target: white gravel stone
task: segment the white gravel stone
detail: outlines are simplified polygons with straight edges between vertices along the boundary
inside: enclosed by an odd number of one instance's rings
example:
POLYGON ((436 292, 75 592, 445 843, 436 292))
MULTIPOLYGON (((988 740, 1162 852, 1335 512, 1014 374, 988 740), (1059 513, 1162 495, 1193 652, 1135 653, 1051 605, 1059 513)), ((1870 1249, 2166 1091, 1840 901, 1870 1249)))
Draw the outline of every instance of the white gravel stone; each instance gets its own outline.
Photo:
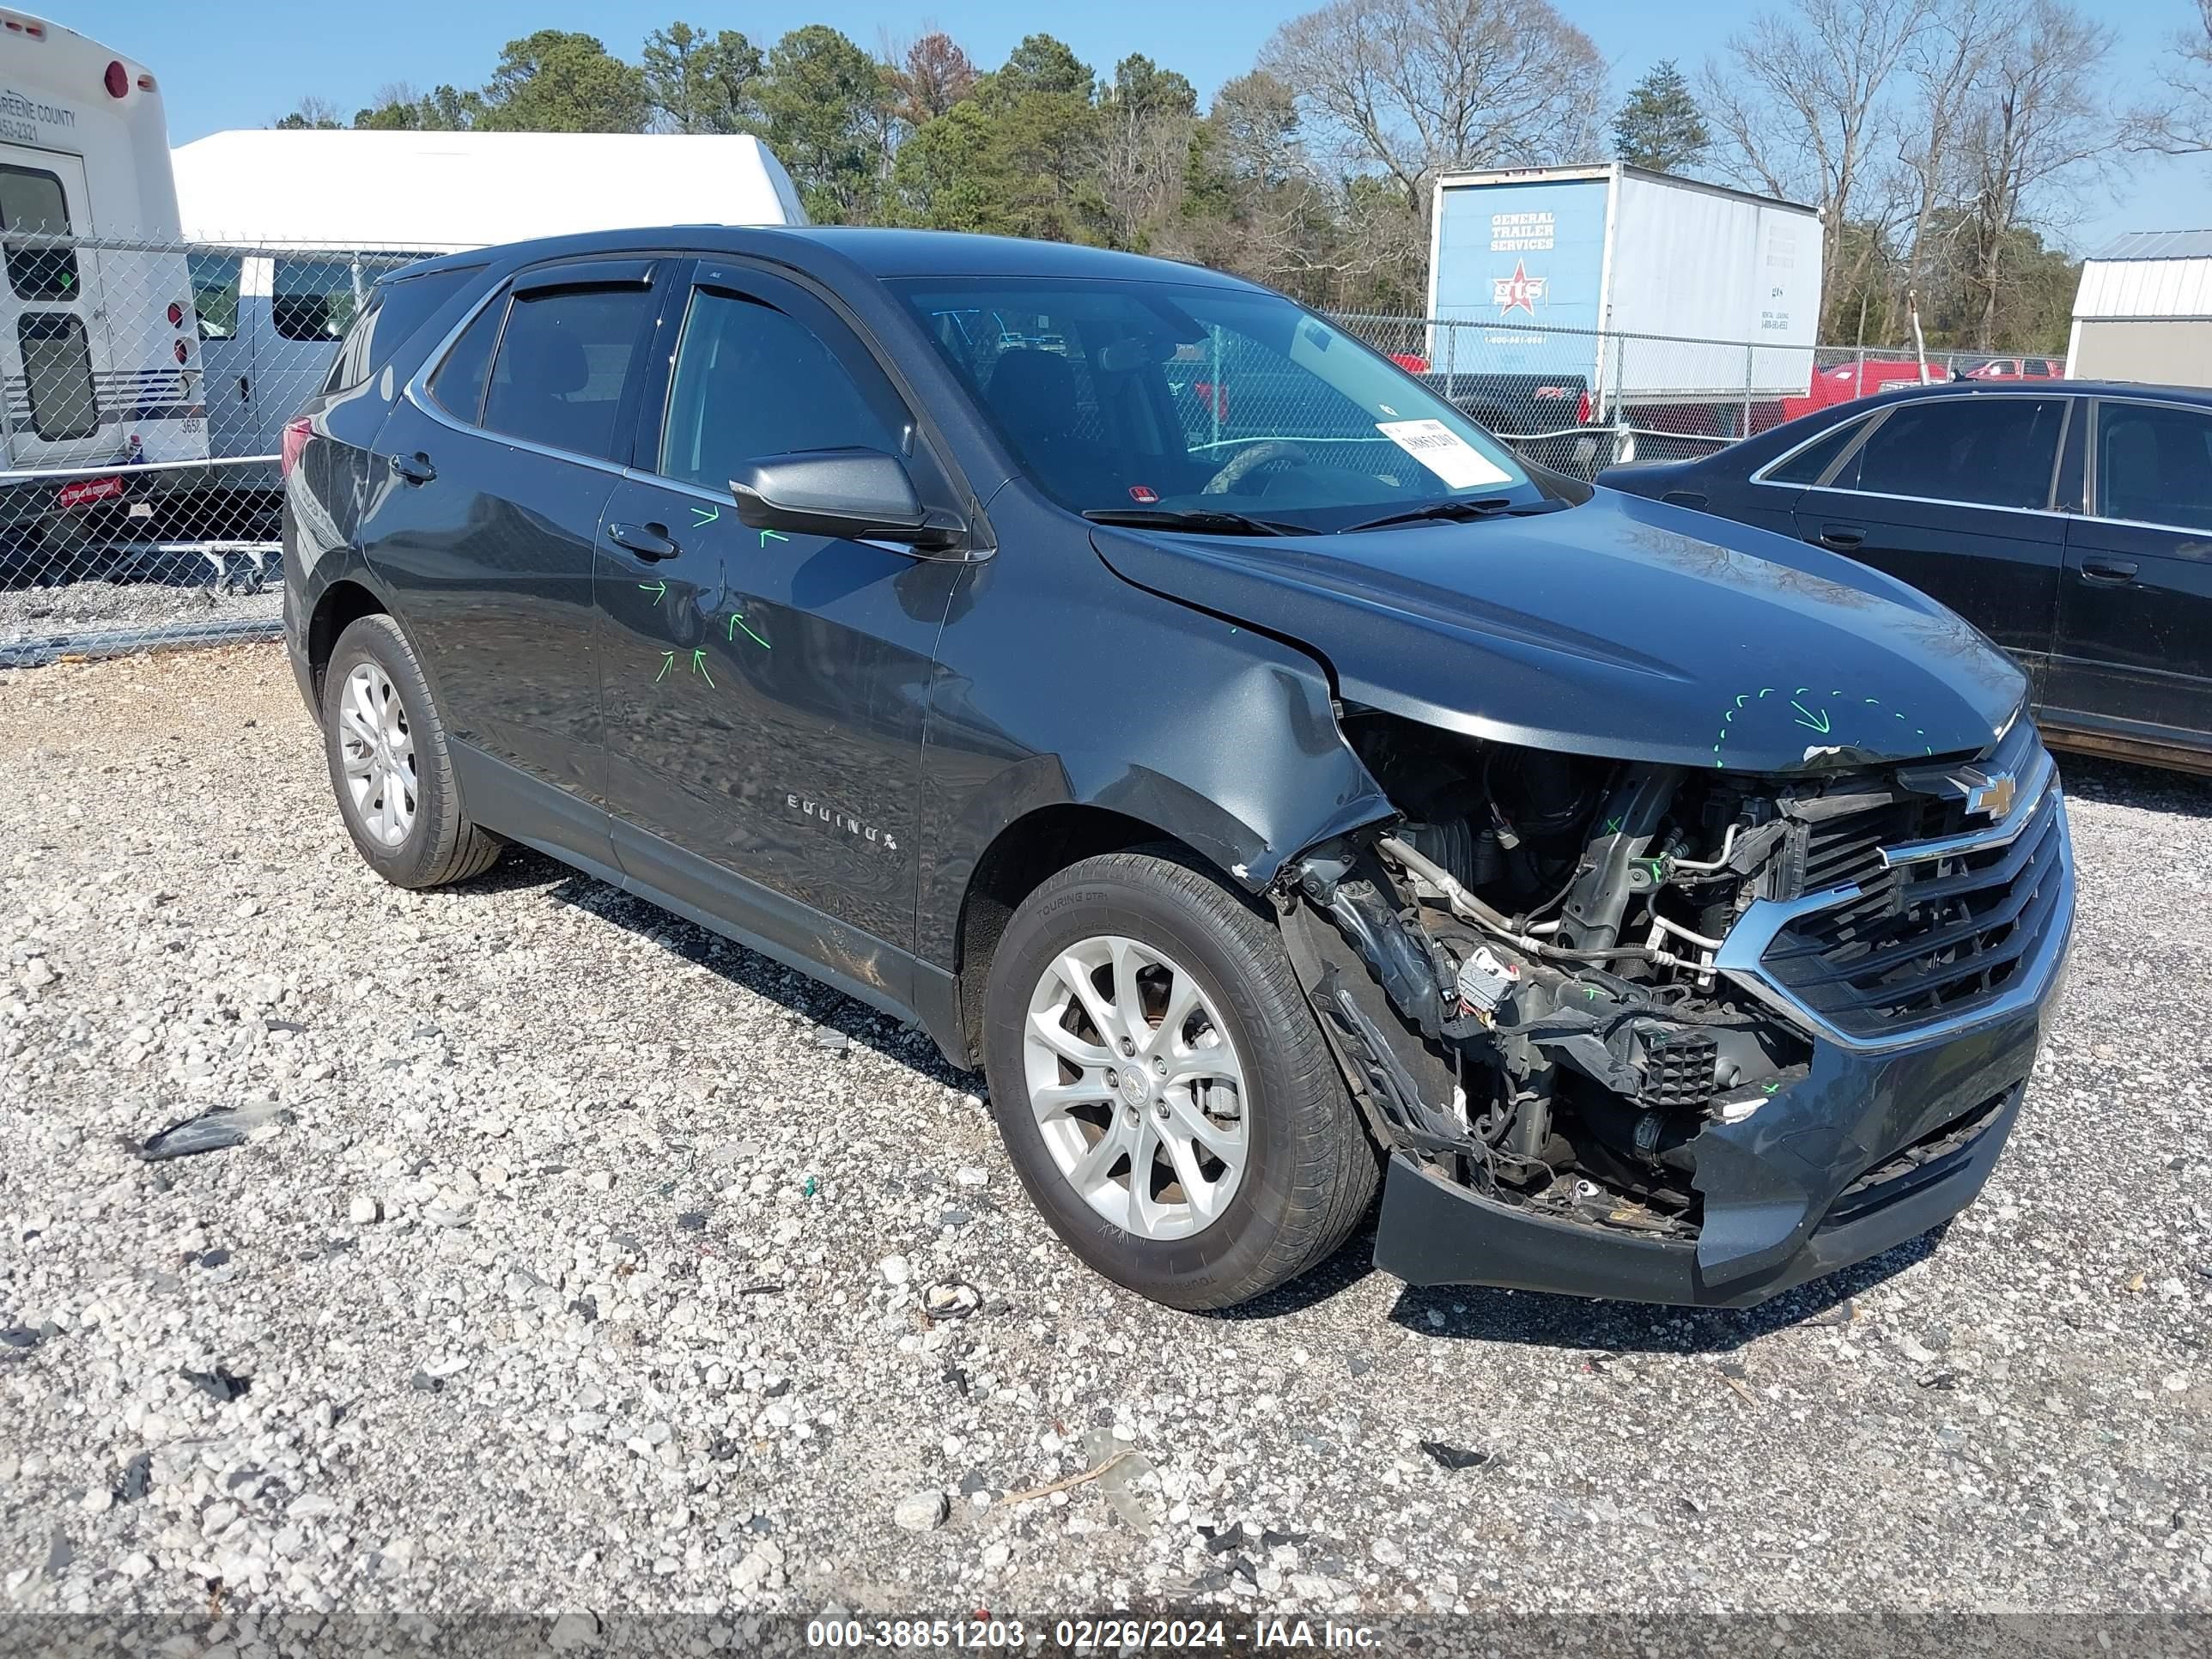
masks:
POLYGON ((950 1504, 945 1494, 940 1491, 926 1491, 911 1494, 900 1499, 894 1507, 893 1518, 898 1527, 912 1532, 930 1532, 944 1523, 950 1513, 950 1504))

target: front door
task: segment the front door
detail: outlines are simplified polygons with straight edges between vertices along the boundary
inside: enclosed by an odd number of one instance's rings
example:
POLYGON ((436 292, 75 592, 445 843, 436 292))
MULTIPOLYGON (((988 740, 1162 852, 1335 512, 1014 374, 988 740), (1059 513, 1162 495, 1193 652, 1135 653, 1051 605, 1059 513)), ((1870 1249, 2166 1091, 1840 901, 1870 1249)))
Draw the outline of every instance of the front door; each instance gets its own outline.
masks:
POLYGON ((2094 423, 2088 511, 2069 526, 2057 644, 2048 702, 2051 723, 2142 739, 2203 744, 2212 732, 2212 413, 2198 408, 2118 398, 2098 401, 2094 423))
POLYGON ((126 459, 118 416, 103 433, 103 382, 108 364, 99 252, 80 243, 51 239, 82 235, 91 220, 81 160, 54 152, 0 147, 0 249, 3 249, 7 293, 0 311, 0 371, 5 381, 4 422, 11 465, 20 468, 69 466, 126 459))
MULTIPOLYGON (((374 478, 363 541, 370 565, 393 589, 452 734, 509 770, 484 773, 521 793, 544 819, 531 839, 557 843, 604 863, 607 855, 599 799, 600 733, 593 564, 602 511, 626 461, 638 373, 657 304, 651 260, 574 260, 524 272, 478 312, 441 360, 397 402, 375 444, 382 477, 374 478)), ((495 822, 526 834, 511 809, 495 822)))
POLYGON ((878 946, 908 947, 914 922, 918 774, 935 642, 962 568, 884 544, 750 529, 738 520, 728 481, 747 460, 789 451, 858 447, 905 454, 926 501, 945 500, 943 481, 905 409, 867 350, 821 301, 790 283, 739 267, 702 263, 682 316, 665 391, 642 398, 636 465, 606 504, 599 565, 609 799, 619 861, 633 877, 865 987, 901 969, 878 946))
POLYGON ((1893 574, 1959 613, 2013 656, 2039 689, 2046 670, 2056 620, 2065 519, 2050 509, 2068 398, 1993 394, 1916 399, 1893 406, 1826 485, 1808 489, 1794 509, 1800 536, 1893 574))

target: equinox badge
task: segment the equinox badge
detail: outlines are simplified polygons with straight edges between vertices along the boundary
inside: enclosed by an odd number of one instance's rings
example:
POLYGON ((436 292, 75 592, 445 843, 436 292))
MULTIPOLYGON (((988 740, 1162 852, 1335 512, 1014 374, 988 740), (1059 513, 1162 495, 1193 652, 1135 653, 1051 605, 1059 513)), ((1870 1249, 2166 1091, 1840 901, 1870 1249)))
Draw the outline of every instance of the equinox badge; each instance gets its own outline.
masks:
POLYGON ((818 801, 803 798, 795 793, 787 793, 787 805, 825 824, 894 851, 899 848, 895 836, 818 801))

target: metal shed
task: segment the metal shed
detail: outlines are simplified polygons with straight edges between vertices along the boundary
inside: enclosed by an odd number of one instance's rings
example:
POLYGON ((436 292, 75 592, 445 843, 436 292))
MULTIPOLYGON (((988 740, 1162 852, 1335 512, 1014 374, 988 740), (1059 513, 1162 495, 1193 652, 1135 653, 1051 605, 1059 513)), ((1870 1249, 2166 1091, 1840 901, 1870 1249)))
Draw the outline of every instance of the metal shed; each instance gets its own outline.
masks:
POLYGON ((2212 229, 2125 234, 2085 260, 2074 311, 2067 359, 2069 377, 2212 386, 2212 229))

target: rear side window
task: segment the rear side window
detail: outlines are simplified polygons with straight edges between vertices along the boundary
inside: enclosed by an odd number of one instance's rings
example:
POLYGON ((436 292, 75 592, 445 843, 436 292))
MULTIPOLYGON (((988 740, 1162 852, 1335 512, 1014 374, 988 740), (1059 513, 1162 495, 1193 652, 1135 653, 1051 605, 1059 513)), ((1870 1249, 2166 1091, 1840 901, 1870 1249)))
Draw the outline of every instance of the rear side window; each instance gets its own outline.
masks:
POLYGON ((2063 398, 1951 397, 1895 406, 1831 483, 1832 488, 1946 501, 2025 508, 2047 507, 2065 405, 2063 398))
POLYGON ((377 283, 347 336, 325 390, 337 391, 362 383, 392 360, 403 344, 483 269, 474 265, 410 277, 386 279, 377 283))
POLYGON ((2202 412, 2171 407, 2106 403, 2098 406, 2097 517, 2212 531, 2212 419, 2202 412))
MULTIPOLYGON (((59 177, 49 172, 0 165, 0 230, 60 235, 72 232, 64 193, 59 177)), ((79 293, 79 272, 72 246, 30 244, 9 239, 3 248, 11 289, 18 298, 35 300, 69 300, 79 293)))
POLYGON ((617 416, 633 349, 657 297, 643 286, 592 289, 560 289, 518 296, 512 301, 485 395, 480 424, 490 431, 574 453, 607 459, 613 455, 617 416))
POLYGON ((33 428, 41 440, 58 441, 89 437, 99 429, 100 421, 88 342, 83 325, 72 312, 25 313, 17 319, 17 332, 27 387, 29 410, 33 428))
POLYGON ((188 264, 199 338, 204 341, 235 338, 237 332, 240 283, 240 259, 234 254, 201 253, 189 256, 188 264))
POLYGON ((691 302, 677 355, 658 471, 661 475, 721 491, 746 461, 791 451, 858 447, 896 453, 902 446, 886 411, 873 406, 829 345, 791 316, 764 303, 701 289, 691 302))
POLYGON ((1810 485, 1815 483, 1863 428, 1863 420, 1842 422, 1834 428, 1762 475, 1765 480, 1778 483, 1810 485))

